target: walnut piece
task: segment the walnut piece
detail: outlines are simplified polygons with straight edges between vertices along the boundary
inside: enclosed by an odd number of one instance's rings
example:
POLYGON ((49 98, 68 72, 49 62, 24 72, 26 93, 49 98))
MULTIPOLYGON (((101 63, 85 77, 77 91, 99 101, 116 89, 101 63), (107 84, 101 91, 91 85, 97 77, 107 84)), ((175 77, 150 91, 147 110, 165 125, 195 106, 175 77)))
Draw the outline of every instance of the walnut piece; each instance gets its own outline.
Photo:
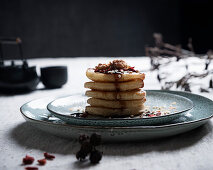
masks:
POLYGON ((112 63, 109 64, 115 69, 119 69, 117 70, 122 69, 127 69, 129 67, 125 61, 121 60, 113 60, 112 63))
POLYGON ((99 63, 98 66, 94 67, 97 69, 100 70, 106 70, 110 67, 108 66, 110 65, 104 64, 99 63))

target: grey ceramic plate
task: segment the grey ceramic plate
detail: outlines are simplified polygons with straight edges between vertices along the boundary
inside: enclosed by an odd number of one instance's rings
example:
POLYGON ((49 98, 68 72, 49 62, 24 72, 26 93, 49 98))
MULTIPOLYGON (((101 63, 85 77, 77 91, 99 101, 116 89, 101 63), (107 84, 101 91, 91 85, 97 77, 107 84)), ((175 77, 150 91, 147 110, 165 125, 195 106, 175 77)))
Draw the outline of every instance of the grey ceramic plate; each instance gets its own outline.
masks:
POLYGON ((47 105, 47 108, 53 115, 70 124, 76 125, 93 126, 110 126, 115 127, 120 126, 124 127, 129 126, 154 125, 161 124, 172 121, 178 117, 182 113, 184 113, 189 110, 193 107, 193 102, 189 99, 185 97, 179 95, 167 93, 160 91, 153 91, 147 90, 147 100, 145 105, 149 107, 152 112, 153 107, 164 107, 164 110, 169 110, 170 107, 176 108, 169 111, 172 113, 166 115, 154 117, 141 118, 140 116, 119 118, 107 118, 95 116, 91 116, 83 117, 79 115, 83 113, 84 108, 87 104, 87 97, 83 95, 77 95, 60 98, 53 101, 47 105), (175 103, 174 107, 172 103, 175 103))
POLYGON ((134 141, 151 139, 165 137, 174 135, 189 131, 198 127, 202 125, 208 121, 213 115, 213 103, 211 100, 201 96, 189 93, 183 92, 172 91, 168 91, 168 93, 181 95, 186 97, 192 100, 195 106, 186 114, 182 114, 179 118, 168 123, 156 126, 146 126, 124 127, 108 127, 86 126, 79 126, 67 124, 61 120, 55 117, 46 109, 46 105, 54 99, 53 97, 34 100, 30 102, 23 105, 20 110, 25 120, 29 122, 32 126, 48 133, 54 134, 54 135, 67 138, 78 138, 80 134, 86 134, 99 133, 102 137, 104 141, 113 142, 117 142, 134 141))

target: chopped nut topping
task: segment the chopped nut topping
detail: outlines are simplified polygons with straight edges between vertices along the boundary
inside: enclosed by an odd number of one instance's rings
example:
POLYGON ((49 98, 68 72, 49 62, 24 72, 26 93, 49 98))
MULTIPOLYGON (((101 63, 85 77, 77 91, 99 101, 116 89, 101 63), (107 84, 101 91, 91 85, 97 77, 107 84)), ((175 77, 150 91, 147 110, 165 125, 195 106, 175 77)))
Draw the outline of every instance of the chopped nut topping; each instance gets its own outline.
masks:
MULTIPOLYGON (((144 110, 140 116, 141 117, 145 118, 150 117, 165 116, 163 115, 174 114, 172 113, 177 112, 176 107, 174 107, 170 105, 171 106, 154 106, 150 108, 150 106, 146 106, 144 110)), ((175 102, 171 103, 174 104, 178 104, 175 102)))
POLYGON ((110 62, 110 65, 115 69, 124 69, 129 67, 125 61, 121 60, 112 60, 114 61, 110 62))
POLYGON ((125 72, 131 73, 134 72, 139 72, 139 71, 134 69, 134 67, 129 66, 125 61, 121 60, 112 60, 114 61, 107 63, 109 64, 97 64, 99 65, 95 67, 94 71, 97 72, 108 74, 123 74, 125 72))

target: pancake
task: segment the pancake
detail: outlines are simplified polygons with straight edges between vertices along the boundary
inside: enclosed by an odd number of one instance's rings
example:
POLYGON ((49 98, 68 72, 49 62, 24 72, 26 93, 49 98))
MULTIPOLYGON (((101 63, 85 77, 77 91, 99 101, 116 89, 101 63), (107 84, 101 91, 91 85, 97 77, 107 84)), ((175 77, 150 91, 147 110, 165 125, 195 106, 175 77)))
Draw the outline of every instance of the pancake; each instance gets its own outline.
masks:
POLYGON ((104 82, 86 82, 84 85, 85 88, 88 88, 93 90, 106 91, 128 91, 137 89, 145 87, 144 86, 144 82, 140 79, 134 79, 136 80, 125 82, 116 83, 104 82))
POLYGON ((142 113, 145 108, 145 107, 143 104, 142 106, 138 108, 134 107, 136 108, 120 109, 116 109, 100 107, 88 106, 87 105, 85 111, 89 114, 94 115, 106 117, 118 117, 134 115, 138 115, 142 113))
POLYGON ((90 80, 100 82, 120 82, 131 81, 137 79, 139 79, 144 80, 145 78, 145 74, 143 73, 135 72, 129 73, 125 73, 125 72, 122 74, 107 74, 96 72, 95 73, 94 69, 91 68, 87 69, 86 74, 86 75, 90 80))
POLYGON ((89 104, 92 106, 101 107, 109 108, 122 109, 129 108, 140 107, 145 103, 146 99, 145 96, 143 99, 135 100, 124 100, 120 101, 116 100, 107 100, 92 98, 88 99, 87 102, 89 104))
POLYGON ((137 100, 142 99, 146 96, 146 92, 141 89, 138 90, 128 91, 117 92, 111 91, 106 92, 108 91, 102 91, 90 90, 86 91, 85 95, 89 97, 98 98, 98 99, 113 100, 137 100))
POLYGON ((133 115, 137 115, 141 114, 144 109, 145 109, 144 104, 146 101, 146 92, 141 89, 144 85, 145 74, 140 72, 133 67, 129 65, 123 60, 113 60, 107 64, 103 63, 104 64, 100 63, 93 68, 86 69, 86 75, 91 81, 84 84, 84 88, 88 88, 91 90, 86 91, 86 96, 91 97, 87 101, 88 105, 85 110, 88 114, 106 117, 120 117, 133 115))

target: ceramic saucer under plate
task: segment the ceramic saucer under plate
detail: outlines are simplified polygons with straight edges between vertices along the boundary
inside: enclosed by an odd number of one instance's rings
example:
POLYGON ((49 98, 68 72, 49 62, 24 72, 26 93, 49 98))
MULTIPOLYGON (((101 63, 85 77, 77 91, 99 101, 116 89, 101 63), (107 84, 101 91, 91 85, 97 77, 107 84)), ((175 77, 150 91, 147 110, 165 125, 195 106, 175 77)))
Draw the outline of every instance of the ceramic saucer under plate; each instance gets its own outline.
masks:
POLYGON ((53 97, 44 98, 32 101, 25 104, 20 109, 22 114, 26 121, 36 128, 51 134, 62 137, 76 139, 78 138, 80 134, 85 134, 89 135, 93 133, 99 133, 102 137, 103 141, 112 142, 118 142, 135 141, 166 137, 178 134, 189 131, 198 127, 202 125, 208 121, 213 115, 213 101, 202 96, 184 92, 171 91, 167 91, 167 93, 175 94, 183 96, 188 98, 193 101, 194 107, 186 114, 182 114, 179 118, 168 123, 156 126, 146 126, 124 127, 111 127, 89 126, 80 126, 67 124, 63 121, 55 117, 46 109, 46 105, 54 99, 53 97))
POLYGON ((171 121, 179 117, 181 113, 185 113, 193 107, 193 102, 189 99, 185 97, 179 95, 157 91, 147 90, 146 101, 145 105, 149 107, 150 111, 157 107, 163 107, 166 111, 170 110, 170 114, 154 117, 148 117, 146 118, 138 116, 133 117, 113 118, 88 115, 87 117, 81 116, 84 111, 86 104, 87 106, 87 101, 88 97, 81 95, 77 95, 60 98, 53 101, 47 105, 47 108, 53 115, 70 124, 76 125, 93 126, 110 126, 115 127, 120 126, 124 127, 129 126, 154 125, 161 124, 171 121), (174 106, 174 109, 168 109, 174 106), (175 103, 175 105, 172 104, 175 103))

